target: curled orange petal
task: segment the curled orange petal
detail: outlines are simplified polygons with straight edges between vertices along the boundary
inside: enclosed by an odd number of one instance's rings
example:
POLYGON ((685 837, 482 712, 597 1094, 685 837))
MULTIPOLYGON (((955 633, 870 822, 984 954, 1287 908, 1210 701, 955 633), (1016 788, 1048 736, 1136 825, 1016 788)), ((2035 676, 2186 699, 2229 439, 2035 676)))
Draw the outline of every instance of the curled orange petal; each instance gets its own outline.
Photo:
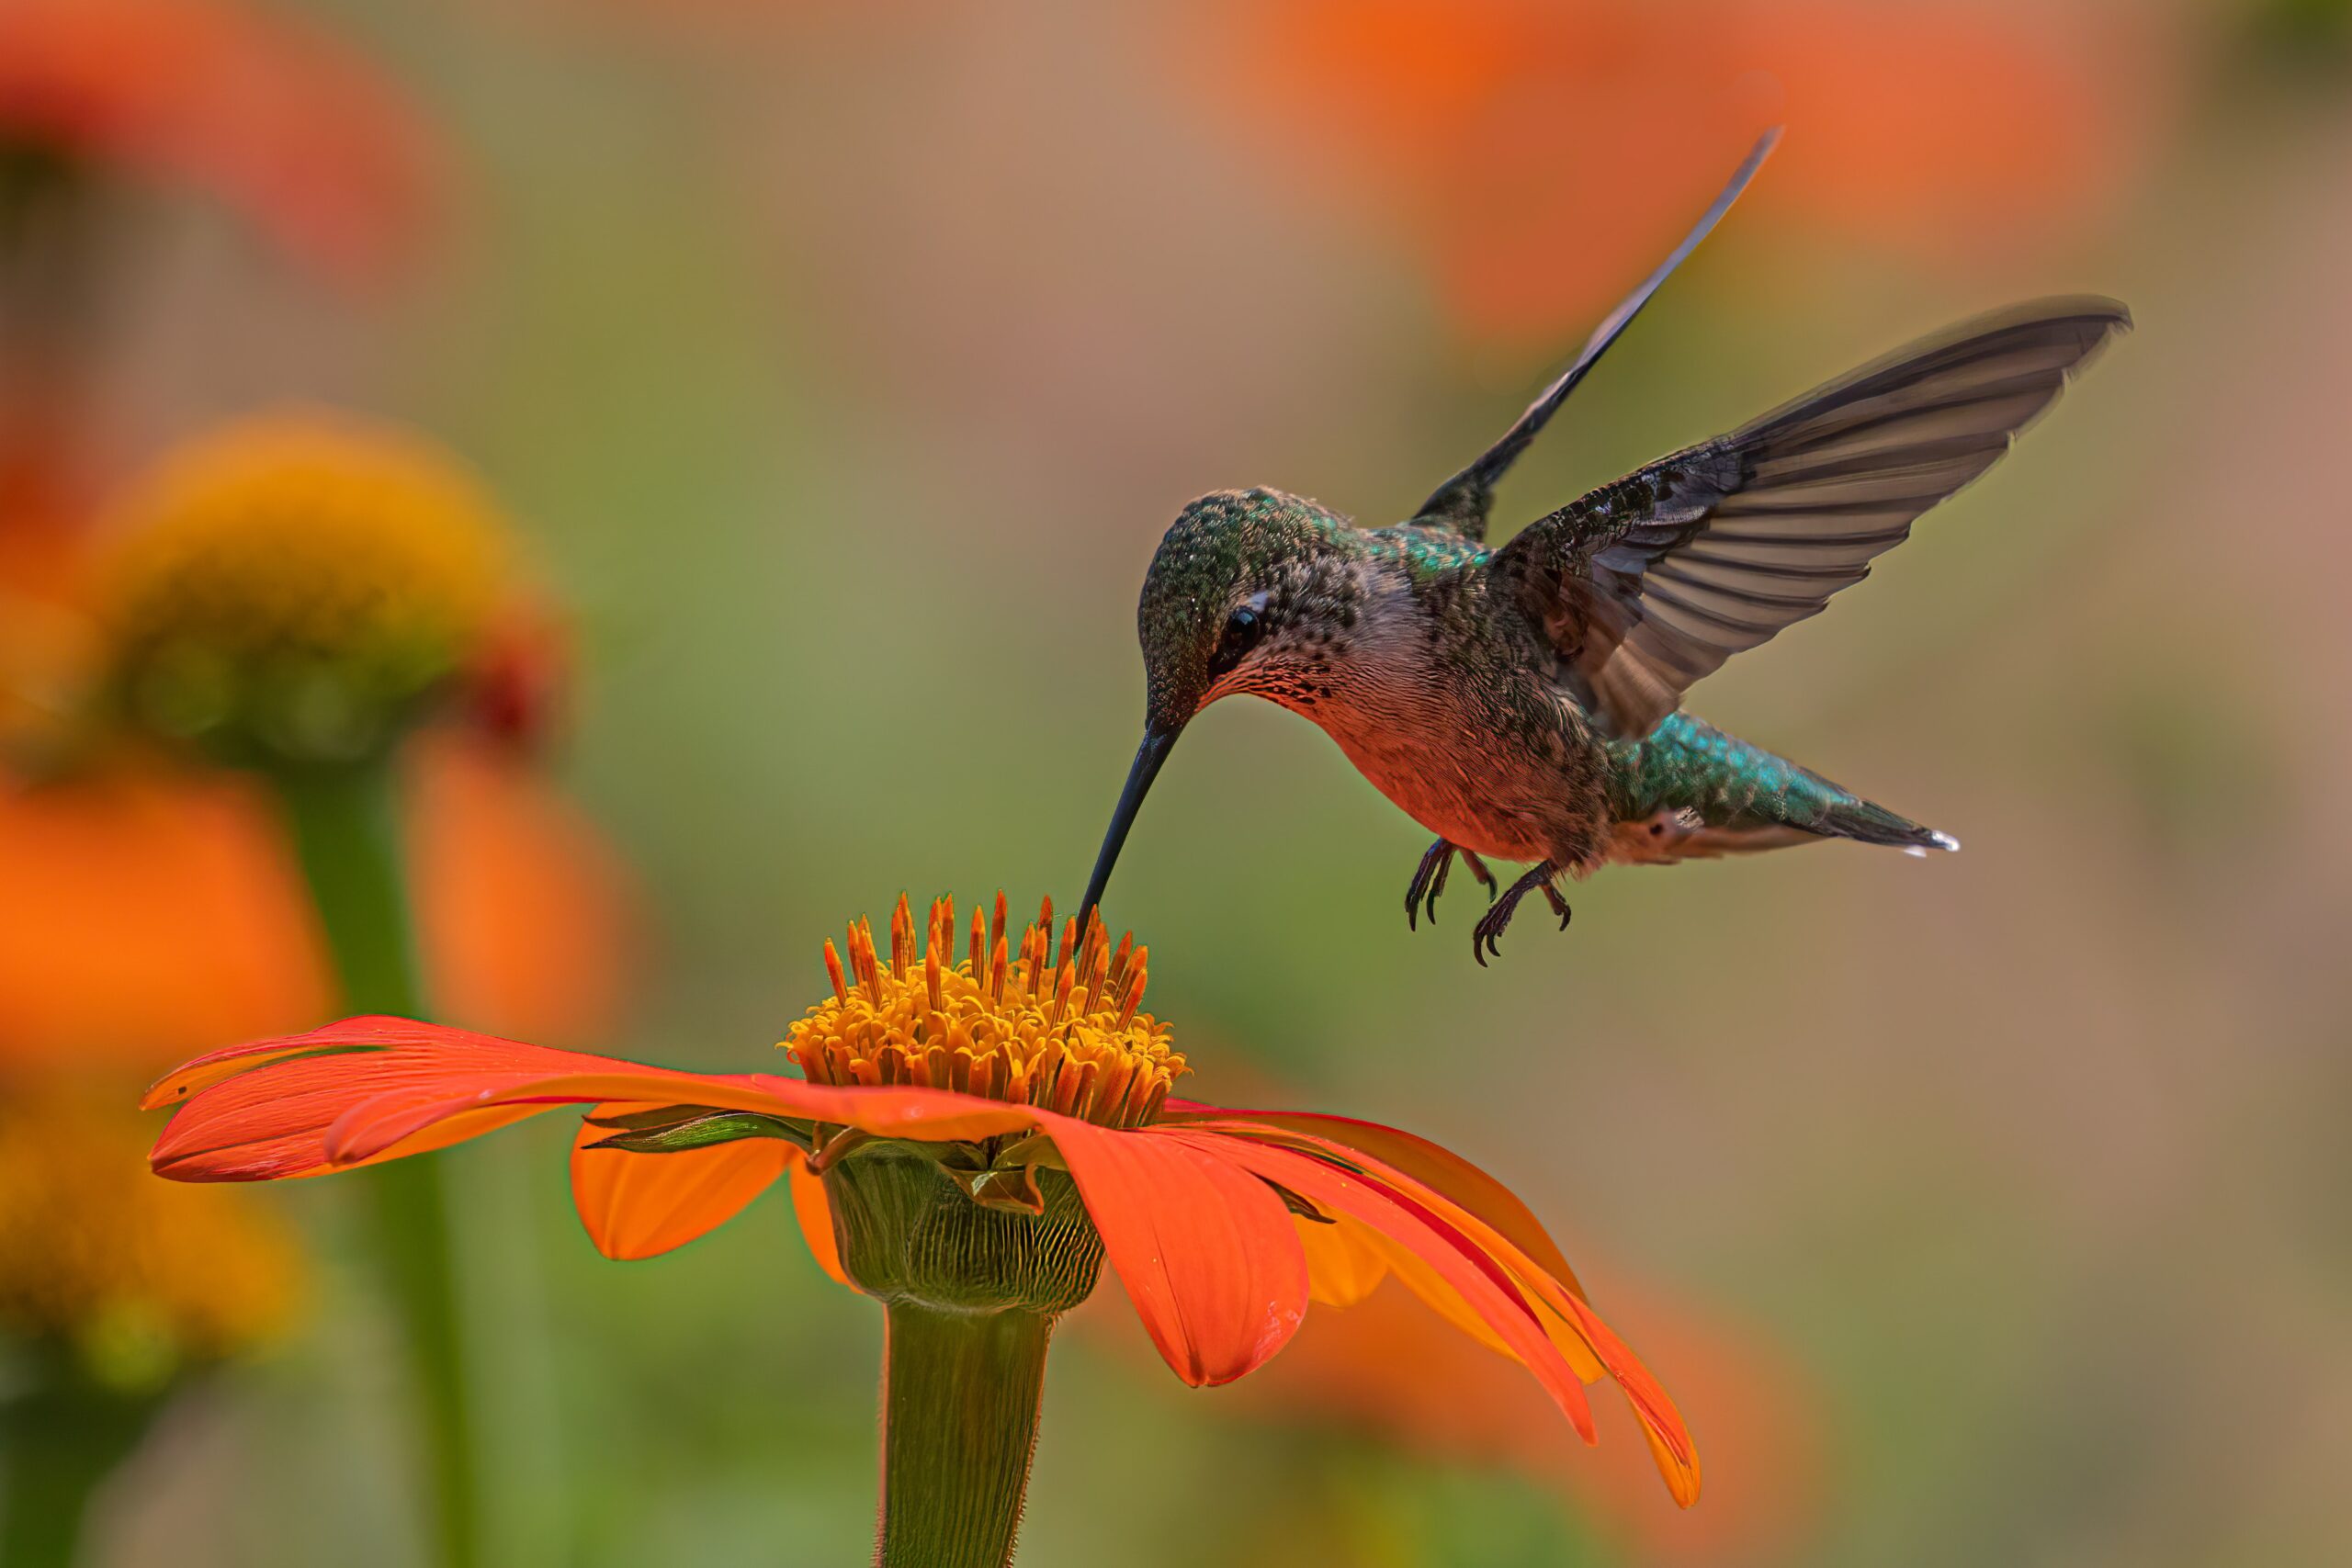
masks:
MULTIPOLYGON (((607 1258, 625 1260, 648 1258, 675 1249, 730 1219, 782 1176, 799 1153, 792 1144, 777 1138, 747 1138, 691 1150, 653 1154, 593 1147, 611 1131, 583 1121, 570 1158, 574 1206, 594 1245, 607 1258)), ((600 1107, 602 1114, 626 1114, 657 1106, 619 1102, 600 1107)))
POLYGON ((1216 1146, 1231 1162, 1287 1188, 1328 1212, 1353 1218, 1431 1269, 1476 1317, 1527 1367, 1588 1442, 1595 1436, 1590 1409, 1577 1372, 1552 1344, 1527 1302, 1510 1287, 1499 1265, 1489 1258, 1478 1260, 1458 1235, 1451 1236, 1425 1211, 1419 1213, 1392 1193, 1310 1156, 1276 1145, 1208 1132, 1170 1129, 1164 1135, 1170 1140, 1198 1139, 1216 1146))
POLYGON ((1340 1219, 1323 1223, 1294 1215, 1295 1224, 1307 1261, 1310 1299, 1318 1303, 1334 1307, 1349 1307, 1366 1298, 1387 1274, 1390 1269, 1382 1250, 1354 1221, 1340 1219))
POLYGON ((840 1260, 830 1200, 825 1191, 822 1178, 810 1170, 807 1159, 786 1145, 790 1156, 787 1166, 791 1201, 799 1229, 820 1268, 836 1282, 848 1287, 852 1284, 840 1260))

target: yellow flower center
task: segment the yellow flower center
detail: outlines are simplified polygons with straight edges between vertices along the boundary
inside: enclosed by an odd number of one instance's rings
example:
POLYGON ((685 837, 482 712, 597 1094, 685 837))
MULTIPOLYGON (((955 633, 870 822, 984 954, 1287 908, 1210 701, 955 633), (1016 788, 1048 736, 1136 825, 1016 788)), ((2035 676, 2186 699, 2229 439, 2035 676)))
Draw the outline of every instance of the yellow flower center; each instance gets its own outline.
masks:
POLYGON ((457 459, 426 441, 399 430, 316 413, 249 419, 197 440, 166 458, 123 506, 124 531, 107 586, 119 668, 138 716, 168 733, 244 735, 280 753, 331 755, 378 743, 402 707, 456 672, 472 654, 499 600, 508 571, 508 530, 493 502, 457 459))
POLYGON ((833 1085, 913 1085, 1034 1105, 1109 1126, 1134 1127, 1156 1117, 1175 1077, 1188 1070, 1182 1054, 1170 1049, 1170 1027, 1137 1010, 1146 987, 1148 950, 1124 938, 1114 951, 1098 916, 1080 937, 1076 919, 1066 920, 1057 956, 1050 899, 1017 937, 1008 931, 1005 899, 998 895, 991 921, 974 909, 962 958, 956 953, 956 915, 952 898, 932 905, 926 939, 918 946, 911 912, 902 897, 891 920, 888 962, 879 958, 868 922, 859 921, 847 932, 848 968, 831 941, 824 952, 835 995, 813 1007, 783 1043, 809 1081, 833 1085))

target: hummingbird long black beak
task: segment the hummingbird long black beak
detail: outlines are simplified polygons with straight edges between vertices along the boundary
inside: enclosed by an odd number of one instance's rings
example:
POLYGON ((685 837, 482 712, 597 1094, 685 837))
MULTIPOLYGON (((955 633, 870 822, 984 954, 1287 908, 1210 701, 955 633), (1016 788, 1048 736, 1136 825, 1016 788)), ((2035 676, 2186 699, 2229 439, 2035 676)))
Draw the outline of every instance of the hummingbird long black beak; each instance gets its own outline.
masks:
POLYGON ((1182 728, 1180 724, 1172 728, 1148 727, 1137 750, 1100 850, 1078 917, 1081 931, 1097 906, 1143 801, 1182 728))

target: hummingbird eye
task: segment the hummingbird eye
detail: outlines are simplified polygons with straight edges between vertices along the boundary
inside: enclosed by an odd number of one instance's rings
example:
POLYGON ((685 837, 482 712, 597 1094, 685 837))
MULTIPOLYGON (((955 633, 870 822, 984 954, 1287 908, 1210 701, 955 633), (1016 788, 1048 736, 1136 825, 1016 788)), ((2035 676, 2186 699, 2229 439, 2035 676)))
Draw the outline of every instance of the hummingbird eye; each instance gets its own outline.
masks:
POLYGON ((1212 664, 1215 672, 1219 675, 1233 670, 1262 638, 1266 626, 1261 600, 1254 599, 1236 608, 1225 623, 1212 664))

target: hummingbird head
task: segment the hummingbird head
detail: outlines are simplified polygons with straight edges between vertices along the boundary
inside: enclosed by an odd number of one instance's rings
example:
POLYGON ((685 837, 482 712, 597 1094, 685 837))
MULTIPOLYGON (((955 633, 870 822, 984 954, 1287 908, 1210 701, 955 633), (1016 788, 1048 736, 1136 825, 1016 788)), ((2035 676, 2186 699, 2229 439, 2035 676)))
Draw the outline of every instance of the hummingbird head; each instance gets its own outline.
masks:
POLYGON ((1145 795, 1181 731, 1197 712, 1220 697, 1242 691, 1312 703, 1315 675, 1335 631, 1354 622, 1351 582, 1339 565, 1345 521, 1315 502, 1273 490, 1216 491, 1189 503, 1165 535, 1148 570, 1138 605, 1138 635, 1148 676, 1145 734, 1104 840, 1080 915, 1081 922, 1099 899, 1145 795))

